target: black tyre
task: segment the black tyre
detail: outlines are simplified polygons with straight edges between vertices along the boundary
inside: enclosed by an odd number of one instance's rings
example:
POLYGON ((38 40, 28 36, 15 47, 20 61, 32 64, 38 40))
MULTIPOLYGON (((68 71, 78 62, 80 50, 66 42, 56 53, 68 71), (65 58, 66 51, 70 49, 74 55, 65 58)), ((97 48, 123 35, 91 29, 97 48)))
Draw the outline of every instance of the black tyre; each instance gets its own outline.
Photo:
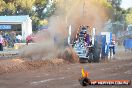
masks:
POLYGON ((80 79, 79 80, 79 81, 82 86, 86 86, 91 84, 91 83, 90 79, 86 78, 82 78, 80 79))
POLYGON ((89 53, 88 57, 88 61, 89 63, 93 62, 94 57, 93 59, 93 53, 89 53))
POLYGON ((93 54, 93 62, 99 62, 100 60, 100 53, 101 53, 99 49, 96 49, 93 54))
POLYGON ((79 62, 82 63, 88 63, 89 61, 88 62, 87 58, 79 58, 79 62))
POLYGON ((101 44, 100 46, 99 42, 95 41, 94 49, 93 56, 94 60, 92 61, 97 62, 101 61, 100 60, 101 48, 101 44))

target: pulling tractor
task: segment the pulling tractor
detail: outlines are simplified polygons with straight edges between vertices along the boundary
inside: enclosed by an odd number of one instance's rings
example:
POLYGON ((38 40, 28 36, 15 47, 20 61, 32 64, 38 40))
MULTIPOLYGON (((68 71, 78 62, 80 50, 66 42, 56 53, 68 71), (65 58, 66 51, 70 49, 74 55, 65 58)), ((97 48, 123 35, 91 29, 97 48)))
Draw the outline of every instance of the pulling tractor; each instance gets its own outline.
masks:
POLYGON ((90 29, 92 29, 88 26, 80 26, 78 29, 78 30, 74 39, 74 41, 72 45, 72 46, 79 58, 79 61, 82 62, 99 62, 101 54, 101 47, 100 47, 101 45, 97 39, 95 37, 95 29, 94 27, 91 32, 90 29))

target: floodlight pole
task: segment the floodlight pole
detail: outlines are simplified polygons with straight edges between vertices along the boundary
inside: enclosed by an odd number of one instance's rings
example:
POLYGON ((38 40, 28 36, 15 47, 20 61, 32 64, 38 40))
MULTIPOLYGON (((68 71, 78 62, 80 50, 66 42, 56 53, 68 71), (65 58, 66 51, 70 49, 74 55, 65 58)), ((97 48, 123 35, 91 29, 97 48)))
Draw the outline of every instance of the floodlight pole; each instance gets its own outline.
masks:
POLYGON ((85 0, 84 0, 83 7, 83 17, 85 14, 85 0))

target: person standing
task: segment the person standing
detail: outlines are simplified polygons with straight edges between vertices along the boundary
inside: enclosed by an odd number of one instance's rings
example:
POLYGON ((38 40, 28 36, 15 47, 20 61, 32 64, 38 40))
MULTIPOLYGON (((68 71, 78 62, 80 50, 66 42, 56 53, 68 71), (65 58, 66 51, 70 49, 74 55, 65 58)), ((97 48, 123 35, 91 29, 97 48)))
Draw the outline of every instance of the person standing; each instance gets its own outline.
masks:
POLYGON ((116 40, 112 39, 113 50, 113 54, 115 54, 115 41, 116 40))
POLYGON ((15 42, 17 43, 21 43, 22 41, 22 36, 18 34, 16 37, 15 42))
POLYGON ((26 37, 26 45, 27 45, 32 42, 32 35, 30 35, 26 37))
POLYGON ((1 34, 0 37, 0 51, 3 51, 3 42, 4 40, 1 34))

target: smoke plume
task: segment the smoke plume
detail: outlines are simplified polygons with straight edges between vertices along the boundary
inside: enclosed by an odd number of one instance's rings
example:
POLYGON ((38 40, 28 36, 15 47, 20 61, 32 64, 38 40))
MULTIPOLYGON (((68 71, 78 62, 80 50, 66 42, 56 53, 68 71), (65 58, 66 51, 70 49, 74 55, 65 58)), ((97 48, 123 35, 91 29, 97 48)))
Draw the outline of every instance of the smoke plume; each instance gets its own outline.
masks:
POLYGON ((36 34, 36 40, 35 38, 36 44, 29 46, 28 46, 25 48, 23 50, 25 56, 42 56, 43 58, 48 57, 56 57, 56 55, 60 52, 61 52, 65 49, 66 41, 67 43, 68 32, 68 28, 70 24, 72 27, 72 34, 73 36, 76 32, 76 31, 80 25, 85 25, 98 28, 96 29, 97 33, 101 32, 102 30, 103 25, 107 16, 106 11, 106 10, 99 5, 97 0, 57 0, 56 5, 56 10, 53 16, 49 18, 48 30, 46 31, 41 31, 36 34))

